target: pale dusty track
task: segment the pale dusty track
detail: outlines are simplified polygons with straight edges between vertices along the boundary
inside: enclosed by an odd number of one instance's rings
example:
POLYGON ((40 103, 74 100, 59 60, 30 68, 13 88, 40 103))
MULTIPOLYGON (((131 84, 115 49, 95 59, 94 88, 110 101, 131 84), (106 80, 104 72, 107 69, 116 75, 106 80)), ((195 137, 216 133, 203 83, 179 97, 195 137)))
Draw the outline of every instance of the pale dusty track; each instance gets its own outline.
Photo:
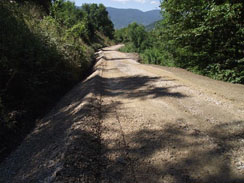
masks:
MULTIPOLYGON (((106 84, 106 88, 103 95, 103 106, 112 106, 112 108, 103 120, 103 126, 107 129, 102 136, 108 149, 107 156, 110 161, 114 163, 109 170, 114 172, 114 176, 119 175, 124 182, 210 182, 244 182, 244 112, 243 107, 244 87, 212 80, 184 71, 180 74, 180 69, 174 71, 164 68, 139 64, 133 60, 127 58, 126 54, 115 51, 105 51, 104 55, 106 66, 103 71, 103 79, 106 84), (240 100, 236 100, 232 93, 236 93, 240 100), (220 91, 225 87, 227 91, 220 91), (221 86, 216 89, 216 84, 221 86), (230 95, 224 95, 225 92, 230 95), (188 76, 184 75, 186 72, 188 76)), ((106 50, 113 50, 113 48, 109 48, 106 50)))
POLYGON ((5 162, 0 165, 0 182, 125 182, 132 183, 136 182, 147 183, 157 182, 168 183, 244 183, 244 86, 231 84, 213 80, 178 69, 140 64, 132 59, 131 55, 116 51, 120 45, 103 49, 96 65, 96 71, 85 81, 81 83, 70 92, 51 113, 41 120, 34 132, 30 134, 20 147, 5 162))

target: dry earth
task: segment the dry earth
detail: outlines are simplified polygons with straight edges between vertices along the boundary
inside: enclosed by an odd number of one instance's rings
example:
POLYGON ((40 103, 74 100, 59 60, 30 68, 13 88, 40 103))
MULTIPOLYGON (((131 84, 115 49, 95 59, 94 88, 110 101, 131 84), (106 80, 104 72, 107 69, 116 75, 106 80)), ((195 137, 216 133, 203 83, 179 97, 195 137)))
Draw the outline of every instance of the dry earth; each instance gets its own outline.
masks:
POLYGON ((149 183, 157 182, 168 183, 244 183, 244 86, 217 81, 201 76, 196 75, 181 69, 139 64, 130 55, 116 51, 121 45, 100 50, 94 73, 83 82, 79 84, 63 98, 57 106, 44 118, 40 120, 36 128, 24 141, 21 146, 0 165, 0 182, 4 183, 73 182, 108 182, 149 183))

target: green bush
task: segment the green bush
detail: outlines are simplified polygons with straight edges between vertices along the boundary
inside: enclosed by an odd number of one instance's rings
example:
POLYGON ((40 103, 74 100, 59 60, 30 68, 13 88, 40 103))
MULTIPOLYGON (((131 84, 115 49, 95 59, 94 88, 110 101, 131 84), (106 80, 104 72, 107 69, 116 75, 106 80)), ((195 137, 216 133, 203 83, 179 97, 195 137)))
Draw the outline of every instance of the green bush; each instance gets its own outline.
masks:
MULTIPOLYGON (((205 72, 204 74, 214 79, 228 81, 226 82, 239 83, 244 83, 244 65, 241 67, 235 67, 230 69, 224 68, 223 67, 221 64, 211 64, 203 71, 205 72)), ((243 62, 244 59, 243 59, 239 62, 243 62)))
POLYGON ((174 66, 184 68, 194 72, 208 76, 217 79, 235 83, 240 83, 244 84, 244 61, 243 63, 244 55, 243 49, 244 41, 244 2, 240 0, 232 1, 219 1, 213 0, 207 1, 172 0, 161 2, 162 14, 163 18, 151 32, 144 33, 143 27, 134 23, 125 28, 115 31, 115 37, 117 42, 124 42, 127 46, 121 50, 129 52, 139 52, 145 63, 151 63, 169 66, 174 66))
POLYGON ((124 46, 125 47, 120 48, 120 51, 129 53, 130 52, 136 52, 136 49, 132 43, 129 43, 124 46))
POLYGON ((92 24, 83 10, 77 9, 72 2, 57 1, 51 9, 51 15, 46 14, 41 6, 30 2, 12 3, 6 0, 0 2, 0 22, 1 26, 0 33, 1 37, 0 42, 0 130, 0 158, 10 150, 14 148, 34 126, 35 118, 43 114, 62 96, 75 84, 88 74, 94 62, 94 49, 91 45, 98 47, 103 40, 102 35, 97 33, 100 30, 91 29, 90 25, 92 24), (89 36, 94 33, 95 40, 89 36))
POLYGON ((146 49, 141 55, 142 58, 145 63, 150 64, 156 64, 160 65, 162 62, 162 56, 159 51, 158 49, 154 48, 150 49, 146 49))

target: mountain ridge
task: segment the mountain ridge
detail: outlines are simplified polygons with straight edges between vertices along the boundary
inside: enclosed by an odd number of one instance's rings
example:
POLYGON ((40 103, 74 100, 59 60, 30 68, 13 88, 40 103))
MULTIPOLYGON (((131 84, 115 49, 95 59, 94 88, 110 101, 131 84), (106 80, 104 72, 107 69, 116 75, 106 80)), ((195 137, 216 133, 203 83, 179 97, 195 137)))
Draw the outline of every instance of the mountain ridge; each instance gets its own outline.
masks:
POLYGON ((154 10, 144 11, 146 12, 136 9, 131 9, 133 8, 127 9, 122 9, 110 7, 106 7, 107 10, 109 14, 109 16, 114 25, 115 29, 118 29, 126 27, 131 23, 135 22, 139 24, 141 24, 145 26, 152 24, 152 23, 161 19, 162 19, 162 17, 160 13, 160 10, 154 10))

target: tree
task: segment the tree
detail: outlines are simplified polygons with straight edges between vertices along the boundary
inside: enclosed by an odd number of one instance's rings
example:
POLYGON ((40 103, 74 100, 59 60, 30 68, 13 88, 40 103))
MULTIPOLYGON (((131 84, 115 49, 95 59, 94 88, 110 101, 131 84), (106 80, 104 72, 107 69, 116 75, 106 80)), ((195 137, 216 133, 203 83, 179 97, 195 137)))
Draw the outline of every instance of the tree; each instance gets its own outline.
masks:
POLYGON ((138 52, 140 52, 145 49, 148 45, 147 46, 147 42, 148 44, 147 39, 148 41, 147 36, 148 36, 144 26, 142 25, 138 25, 137 23, 133 23, 128 26, 128 36, 129 40, 133 43, 134 47, 136 48, 138 52))
POLYGON ((93 23, 94 28, 102 33, 106 36, 107 36, 112 39, 114 34, 114 29, 112 21, 109 19, 108 14, 108 13, 105 6, 102 4, 96 5, 98 4, 85 4, 83 5, 82 6, 82 10, 87 14, 89 21, 93 23))
POLYGON ((53 0, 17 0, 15 1, 19 3, 26 2, 33 2, 39 5, 41 5, 46 12, 47 13, 49 13, 52 1, 53 0))
POLYGON ((243 64, 242 60, 244 56, 244 52, 242 51, 242 46, 244 42, 243 14, 244 10, 244 2, 239 0, 233 1, 228 1, 214 0, 206 1, 202 0, 198 1, 194 1, 184 0, 180 1, 174 0, 170 0, 166 1, 163 1, 161 5, 164 19, 161 28, 162 38, 161 42, 166 44, 162 47, 166 48, 169 53, 172 54, 178 66, 191 69, 196 70, 203 74, 210 75, 216 75, 216 78, 234 82, 244 82, 243 77, 244 73, 240 74, 243 69, 243 64))

